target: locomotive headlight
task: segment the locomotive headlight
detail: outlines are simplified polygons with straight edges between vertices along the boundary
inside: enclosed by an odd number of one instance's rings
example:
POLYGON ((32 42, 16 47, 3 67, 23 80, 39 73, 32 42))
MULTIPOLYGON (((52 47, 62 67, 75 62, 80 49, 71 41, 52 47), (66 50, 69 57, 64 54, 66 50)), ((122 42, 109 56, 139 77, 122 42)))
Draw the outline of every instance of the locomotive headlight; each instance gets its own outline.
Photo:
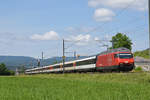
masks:
POLYGON ((123 63, 120 63, 121 66, 123 63))
POLYGON ((125 64, 122 63, 120 63, 120 67, 121 67, 125 64))

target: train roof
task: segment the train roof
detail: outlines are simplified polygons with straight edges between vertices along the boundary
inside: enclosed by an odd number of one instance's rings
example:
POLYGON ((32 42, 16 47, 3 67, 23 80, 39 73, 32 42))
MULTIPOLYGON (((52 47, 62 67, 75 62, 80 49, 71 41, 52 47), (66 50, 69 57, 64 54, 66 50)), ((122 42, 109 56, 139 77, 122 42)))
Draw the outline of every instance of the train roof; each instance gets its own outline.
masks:
MULTIPOLYGON (((121 48, 113 49, 102 52, 99 54, 98 55, 106 54, 110 53, 119 52, 131 52, 129 49, 122 47, 121 48)), ((65 64, 69 64, 72 63, 86 60, 95 59, 97 55, 92 55, 94 56, 91 56, 79 59, 70 61, 66 61, 65 64)), ((62 65, 64 63, 59 63, 55 64, 42 67, 33 68, 31 69, 27 69, 26 71, 39 69, 46 68, 51 66, 55 67, 54 66, 62 65)))
MULTIPOLYGON (((65 64, 70 64, 71 63, 83 61, 87 60, 94 59, 97 57, 95 56, 91 56, 89 57, 88 57, 80 59, 70 61, 66 61, 65 64)), ((38 67, 30 69, 25 70, 27 71, 36 70, 38 69, 47 68, 51 66, 56 67, 54 66, 63 65, 63 63, 56 63, 58 64, 47 65, 49 66, 38 67)))
POLYGON ((100 53, 99 55, 104 54, 112 53, 117 52, 131 52, 129 49, 122 47, 121 48, 113 49, 108 50, 100 53))

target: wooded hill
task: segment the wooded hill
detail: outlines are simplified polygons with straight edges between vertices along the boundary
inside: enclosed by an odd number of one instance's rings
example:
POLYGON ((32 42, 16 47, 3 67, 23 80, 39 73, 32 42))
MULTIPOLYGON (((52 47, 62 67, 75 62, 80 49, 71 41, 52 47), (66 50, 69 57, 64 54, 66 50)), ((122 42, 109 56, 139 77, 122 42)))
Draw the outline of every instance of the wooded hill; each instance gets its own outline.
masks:
POLYGON ((141 57, 142 57, 146 59, 149 59, 150 58, 149 55, 149 49, 146 49, 146 50, 134 52, 134 57, 138 57, 136 56, 141 57))

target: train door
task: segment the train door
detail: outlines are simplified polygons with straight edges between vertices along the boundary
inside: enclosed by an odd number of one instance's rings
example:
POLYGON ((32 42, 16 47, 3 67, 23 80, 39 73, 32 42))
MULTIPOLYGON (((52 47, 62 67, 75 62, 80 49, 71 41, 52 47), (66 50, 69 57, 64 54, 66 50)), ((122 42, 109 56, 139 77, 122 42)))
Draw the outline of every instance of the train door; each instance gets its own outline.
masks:
POLYGON ((109 54, 107 56, 107 63, 108 65, 106 66, 110 66, 108 67, 112 66, 112 56, 113 55, 109 54))

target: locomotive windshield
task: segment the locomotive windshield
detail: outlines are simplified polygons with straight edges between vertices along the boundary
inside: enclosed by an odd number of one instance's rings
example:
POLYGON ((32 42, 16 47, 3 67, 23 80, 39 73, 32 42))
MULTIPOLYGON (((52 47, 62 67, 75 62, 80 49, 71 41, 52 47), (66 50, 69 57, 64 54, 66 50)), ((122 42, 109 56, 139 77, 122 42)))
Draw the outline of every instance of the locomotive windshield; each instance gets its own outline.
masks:
POLYGON ((115 58, 126 59, 133 58, 133 55, 129 53, 118 53, 120 54, 115 54, 115 58))

